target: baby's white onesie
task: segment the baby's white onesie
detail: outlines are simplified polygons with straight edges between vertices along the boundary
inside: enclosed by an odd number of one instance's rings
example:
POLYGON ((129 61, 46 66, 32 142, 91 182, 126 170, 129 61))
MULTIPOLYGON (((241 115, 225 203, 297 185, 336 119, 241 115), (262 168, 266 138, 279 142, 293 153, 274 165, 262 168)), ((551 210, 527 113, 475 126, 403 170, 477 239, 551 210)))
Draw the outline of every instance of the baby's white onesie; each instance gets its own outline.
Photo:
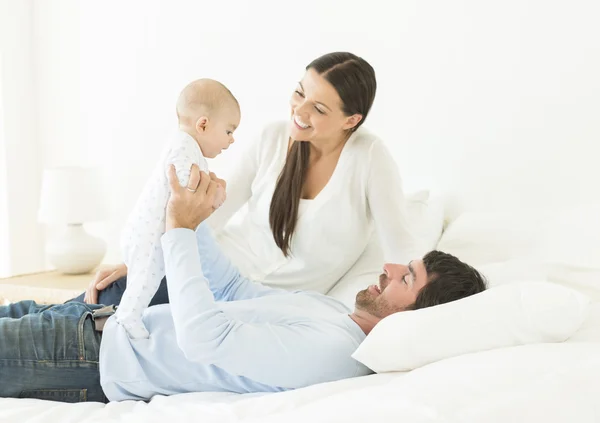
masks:
POLYGON ((149 304, 165 274, 163 254, 160 240, 165 231, 166 208, 170 193, 168 178, 169 167, 172 163, 175 167, 180 186, 187 186, 190 176, 191 164, 197 164, 200 170, 208 173, 208 165, 195 139, 185 132, 177 131, 145 186, 128 220, 121 237, 121 245, 124 261, 128 269, 126 289, 115 314, 116 321, 124 327, 131 338, 146 338, 150 335, 141 320, 142 312, 149 304))

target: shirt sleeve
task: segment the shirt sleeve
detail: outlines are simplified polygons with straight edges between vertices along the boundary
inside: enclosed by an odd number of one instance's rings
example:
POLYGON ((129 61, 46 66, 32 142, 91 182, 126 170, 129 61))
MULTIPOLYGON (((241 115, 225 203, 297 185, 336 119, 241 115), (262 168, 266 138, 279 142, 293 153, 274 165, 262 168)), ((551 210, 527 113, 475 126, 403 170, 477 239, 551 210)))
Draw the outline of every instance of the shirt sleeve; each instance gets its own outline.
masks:
POLYGON ((196 230, 197 250, 200 259, 200 263, 202 274, 207 281, 216 301, 236 301, 250 299, 268 295, 279 294, 289 294, 289 291, 279 288, 272 288, 251 280, 242 276, 239 271, 225 254, 223 254, 219 246, 213 237, 211 229, 207 222, 202 222, 196 230))
POLYGON ((385 262, 392 263, 407 263, 411 260, 418 257, 419 253, 415 237, 411 232, 402 185, 402 181, 396 164, 389 151, 381 141, 376 140, 371 147, 369 157, 369 173, 367 185, 367 201, 383 253, 385 262))
POLYGON ((164 170, 168 178, 170 165, 174 164, 178 180, 181 186, 187 186, 191 173, 191 168, 192 164, 198 165, 200 170, 208 173, 208 166, 198 147, 193 140, 186 137, 181 139, 177 144, 172 146, 168 152, 165 161, 165 168, 164 170))
POLYGON ((246 377, 263 384, 280 387, 299 387, 314 382, 316 377, 325 381, 352 376, 356 369, 354 364, 350 370, 347 365, 340 364, 340 354, 350 355, 352 351, 337 329, 328 330, 326 322, 316 326, 304 321, 296 322, 291 318, 283 324, 275 324, 267 321, 248 323, 235 319, 217 305, 203 273, 196 240, 192 231, 184 229, 172 229, 162 237, 171 309, 178 346, 189 360, 217 366, 229 373, 246 377))

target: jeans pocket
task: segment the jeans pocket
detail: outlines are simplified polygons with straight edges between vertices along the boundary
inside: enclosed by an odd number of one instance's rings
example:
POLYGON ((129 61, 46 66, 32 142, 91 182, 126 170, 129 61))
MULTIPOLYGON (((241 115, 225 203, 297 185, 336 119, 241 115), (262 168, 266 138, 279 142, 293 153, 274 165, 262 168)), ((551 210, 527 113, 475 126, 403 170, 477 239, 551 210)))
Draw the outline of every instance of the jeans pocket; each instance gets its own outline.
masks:
POLYGON ((87 402, 87 389, 40 389, 38 390, 24 390, 19 394, 19 398, 41 399, 42 400, 57 401, 70 403, 87 402))

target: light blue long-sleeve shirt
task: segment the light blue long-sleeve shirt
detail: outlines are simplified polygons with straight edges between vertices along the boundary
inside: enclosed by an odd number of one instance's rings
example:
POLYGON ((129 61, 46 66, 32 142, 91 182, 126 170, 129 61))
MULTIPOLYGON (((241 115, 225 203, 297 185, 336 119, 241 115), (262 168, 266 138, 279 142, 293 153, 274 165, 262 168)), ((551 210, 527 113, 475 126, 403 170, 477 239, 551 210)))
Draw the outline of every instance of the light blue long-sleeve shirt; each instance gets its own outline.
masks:
POLYGON ((206 224, 202 224, 195 233, 186 229, 173 229, 164 234, 162 238, 170 304, 151 307, 144 312, 143 321, 150 334, 149 339, 130 339, 122 327, 111 317, 105 325, 100 348, 100 372, 102 389, 109 400, 149 399, 155 395, 170 395, 189 392, 224 391, 241 393, 282 391, 372 373, 369 369, 350 357, 366 335, 349 316, 350 310, 341 302, 321 294, 302 291, 292 292, 267 287, 243 277, 219 249, 206 224))

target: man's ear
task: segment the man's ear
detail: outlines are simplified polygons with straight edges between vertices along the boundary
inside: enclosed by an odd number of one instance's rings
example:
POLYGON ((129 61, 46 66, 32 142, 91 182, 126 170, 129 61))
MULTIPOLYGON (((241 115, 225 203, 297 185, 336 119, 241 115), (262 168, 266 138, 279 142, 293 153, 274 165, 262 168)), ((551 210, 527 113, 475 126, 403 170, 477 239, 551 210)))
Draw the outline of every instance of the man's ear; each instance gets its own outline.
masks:
POLYGON ((206 131, 207 130, 208 122, 208 118, 205 116, 201 116, 201 117, 197 119, 195 126, 196 131, 200 133, 202 133, 206 131))
POLYGON ((344 130, 348 130, 356 127, 362 119, 364 117, 360 114, 355 114, 350 116, 346 119, 345 125, 344 123, 343 128, 344 130))

